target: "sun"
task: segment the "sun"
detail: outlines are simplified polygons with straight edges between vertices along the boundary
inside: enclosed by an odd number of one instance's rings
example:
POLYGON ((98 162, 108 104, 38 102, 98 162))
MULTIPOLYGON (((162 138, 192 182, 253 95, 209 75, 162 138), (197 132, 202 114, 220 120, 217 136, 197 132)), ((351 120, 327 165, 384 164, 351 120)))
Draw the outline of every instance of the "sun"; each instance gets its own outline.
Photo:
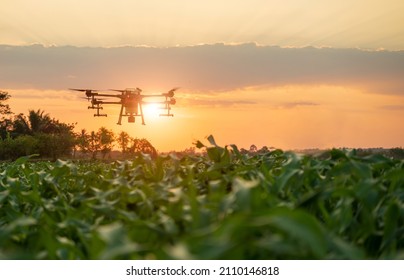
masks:
POLYGON ((149 103, 151 104, 145 104, 143 107, 143 113, 148 117, 158 117, 162 112, 161 104, 153 103, 149 103))

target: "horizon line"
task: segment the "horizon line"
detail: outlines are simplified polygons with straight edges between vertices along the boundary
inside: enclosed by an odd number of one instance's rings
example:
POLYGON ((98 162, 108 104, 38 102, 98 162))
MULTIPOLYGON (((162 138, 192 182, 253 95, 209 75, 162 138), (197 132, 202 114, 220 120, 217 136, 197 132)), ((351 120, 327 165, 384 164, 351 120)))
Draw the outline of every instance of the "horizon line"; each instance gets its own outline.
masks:
POLYGON ((18 44, 14 44, 0 43, 0 47, 42 47, 47 49, 50 48, 72 48, 95 49, 109 49, 132 48, 164 49, 179 48, 219 46, 231 47, 234 46, 251 46, 259 48, 269 48, 292 49, 305 49, 309 48, 316 49, 327 49, 350 50, 354 50, 372 52, 404 52, 404 47, 399 49, 390 49, 382 47, 374 48, 366 48, 357 46, 347 47, 336 47, 328 45, 308 45, 295 46, 287 45, 265 44, 261 44, 255 41, 245 42, 219 42, 213 43, 213 42, 193 44, 182 45, 182 44, 163 46, 155 46, 144 44, 124 44, 99 46, 85 45, 74 45, 68 44, 64 45, 52 44, 36 43, 18 44))

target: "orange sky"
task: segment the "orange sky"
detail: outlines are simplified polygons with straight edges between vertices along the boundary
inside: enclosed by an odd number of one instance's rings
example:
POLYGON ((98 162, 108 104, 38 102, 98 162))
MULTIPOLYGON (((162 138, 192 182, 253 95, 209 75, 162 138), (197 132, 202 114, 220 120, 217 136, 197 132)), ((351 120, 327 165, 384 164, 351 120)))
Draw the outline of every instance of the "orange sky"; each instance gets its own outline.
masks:
POLYGON ((400 0, 356 0, 304 1, 296 0, 204 1, 162 0, 134 1, 120 0, 99 2, 95 0, 81 1, 77 0, 41 1, 2 1, 0 12, 0 90, 8 91, 13 97, 8 101, 14 113, 27 113, 29 109, 41 109, 64 122, 78 123, 77 129, 97 130, 101 125, 117 131, 125 130, 134 137, 147 138, 159 151, 182 150, 212 133, 220 144, 236 144, 247 149, 251 144, 288 149, 344 147, 403 147, 404 131, 401 127, 404 122, 404 2, 400 0), (119 107, 104 106, 108 118, 93 118, 93 111, 87 110, 88 103, 80 97, 80 93, 68 91, 67 88, 94 88, 99 89, 140 87, 147 93, 160 93, 177 86, 181 87, 176 96, 178 102, 173 108, 174 118, 161 118, 151 112, 146 112, 146 127, 139 123, 116 125, 119 107))
POLYGON ((272 88, 263 87, 249 88, 226 92, 219 95, 210 95, 179 91, 177 95, 178 104, 173 107, 174 118, 159 117, 156 113, 145 110, 146 126, 140 125, 140 119, 134 124, 129 124, 125 118, 120 126, 116 125, 119 107, 111 107, 104 109, 108 117, 93 118, 93 111, 86 109, 87 104, 85 100, 72 97, 72 93, 65 91, 48 91, 45 98, 29 100, 29 106, 26 99, 17 97, 22 94, 41 95, 44 91, 9 90, 14 97, 9 102, 14 112, 26 112, 28 108, 34 109, 41 108, 54 117, 67 122, 78 122, 77 129, 97 130, 101 125, 110 128, 117 132, 125 130, 134 137, 147 138, 159 151, 182 150, 191 146, 195 140, 202 140, 212 133, 219 144, 234 144, 248 149, 251 144, 288 149, 347 147, 396 147, 404 144, 404 131, 400 128, 404 120, 404 97, 397 95, 387 95, 365 93, 359 89, 322 85, 324 86, 288 86, 272 88), (259 104, 246 104, 241 101, 261 100, 259 104), (59 98, 48 98, 52 95, 69 97, 62 102, 59 98), (218 105, 211 105, 211 100, 216 101, 218 105), (240 104, 230 104, 237 99, 240 104))
POLYGON ((404 37, 403 28, 404 1, 400 0, 329 0, 325 1, 315 0, 251 0, 247 1, 229 0, 212 0, 196 1, 174 0, 140 0, 136 1, 120 0, 85 0, 43 0, 39 1, 25 0, 2 0, 0 12, 0 43, 16 45, 37 43, 47 45, 102 46, 143 45, 164 47, 182 45, 210 44, 219 42, 230 43, 256 42, 263 45, 274 45, 299 47, 306 46, 328 46, 340 48, 354 47, 375 49, 380 48, 402 50, 404 37))

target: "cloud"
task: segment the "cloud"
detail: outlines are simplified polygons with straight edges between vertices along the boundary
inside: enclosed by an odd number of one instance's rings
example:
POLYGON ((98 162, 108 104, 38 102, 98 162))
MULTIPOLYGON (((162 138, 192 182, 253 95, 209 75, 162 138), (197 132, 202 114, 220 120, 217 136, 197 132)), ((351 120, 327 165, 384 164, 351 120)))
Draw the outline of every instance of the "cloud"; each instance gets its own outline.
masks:
POLYGON ((384 106, 383 106, 378 107, 385 110, 400 111, 404 111, 404 105, 386 105, 384 106))
MULTIPOLYGON (((76 95, 72 95, 70 91, 66 90, 46 90, 24 89, 14 89, 10 95, 11 95, 12 99, 27 100, 32 99, 53 100, 76 101, 81 99, 85 97, 83 97, 76 95)), ((7 88, 6 91, 8 90, 7 88)))
POLYGON ((285 108, 290 109, 298 107, 307 106, 316 106, 320 105, 320 104, 313 102, 306 101, 303 101, 299 102, 291 102, 283 103, 281 106, 281 108, 285 108))
POLYGON ((257 103, 258 102, 253 101, 239 100, 227 100, 213 99, 209 100, 195 99, 188 99, 187 101, 189 105, 203 106, 216 107, 228 107, 240 105, 253 105, 257 103))
POLYGON ((369 92, 387 94, 404 94, 404 51, 370 51, 355 49, 315 48, 311 47, 299 48, 284 48, 272 46, 258 46, 254 44, 226 45, 220 44, 182 47, 159 48, 141 47, 94 48, 82 47, 44 47, 40 45, 22 46, 10 46, 0 45, 0 88, 25 88, 62 90, 72 87, 80 87, 102 89, 114 88, 139 87, 145 90, 168 89, 175 86, 179 86, 189 91, 228 91, 240 88, 263 85, 270 86, 324 84, 360 87, 369 92))

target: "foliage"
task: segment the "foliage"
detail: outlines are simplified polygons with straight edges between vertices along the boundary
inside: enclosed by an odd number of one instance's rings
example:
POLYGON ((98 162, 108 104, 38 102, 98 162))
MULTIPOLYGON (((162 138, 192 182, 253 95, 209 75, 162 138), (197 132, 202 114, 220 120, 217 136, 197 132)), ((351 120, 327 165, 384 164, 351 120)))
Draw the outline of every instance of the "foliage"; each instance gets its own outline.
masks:
POLYGON ((75 134, 75 147, 79 147, 78 148, 85 156, 89 151, 89 147, 88 149, 89 143, 89 136, 86 130, 84 129, 83 128, 80 132, 75 134))
POLYGON ((388 150, 387 155, 394 158, 399 159, 404 159, 404 149, 396 147, 397 148, 392 148, 388 150))
POLYGON ((117 138, 113 131, 101 126, 97 131, 88 132, 83 128, 80 133, 74 133, 75 124, 66 124, 50 117, 50 115, 41 110, 29 110, 28 115, 20 114, 9 117, 2 116, 11 114, 10 107, 2 102, 9 99, 10 95, 6 92, 0 91, 0 160, 14 160, 19 157, 36 154, 43 158, 50 158, 54 160, 59 157, 71 157, 75 158, 78 149, 84 157, 90 153, 92 159, 96 159, 99 153, 103 160, 110 153, 116 142, 121 149, 123 154, 122 158, 130 158, 142 153, 149 154, 154 158, 158 155, 156 150, 147 139, 132 138, 125 132, 121 132, 117 138))
MULTIPOLYGON (((0 89, 0 115, 8 115, 12 113, 11 112, 10 108, 8 104, 4 104, 4 102, 8 100, 10 97, 9 93, 4 91, 1 91, 0 89)), ((4 116, 0 116, 2 117, 4 116)))
POLYGON ((178 158, 173 154, 152 158, 148 155, 140 154, 132 160, 118 161, 113 163, 57 161, 53 162, 30 162, 27 157, 0 166, 0 257, 10 259, 22 258, 27 259, 400 259, 404 258, 404 161, 391 159, 380 155, 359 157, 352 151, 332 150, 321 158, 274 150, 253 155, 240 153, 236 146, 218 147, 213 137, 209 137, 210 146, 197 141, 196 146, 206 149, 206 155, 191 155, 178 158))
POLYGON ((116 141, 118 145, 122 152, 122 154, 126 154, 129 149, 129 146, 131 139, 130 135, 126 132, 125 131, 121 131, 117 137, 116 136, 116 141))
POLYGON ((25 135, 15 138, 17 139, 11 139, 9 136, 5 139, 0 141, 0 159, 16 159, 24 155, 30 154, 34 154, 38 153, 38 139, 37 139, 30 135, 25 135))
POLYGON ((74 133, 73 134, 74 125, 62 123, 57 120, 53 119, 47 114, 40 110, 30 110, 28 116, 21 114, 14 116, 14 119, 7 119, 3 120, 1 128, 0 155, 0 159, 15 159, 19 157, 38 153, 41 157, 54 159, 65 156, 70 155, 75 144, 74 133))
POLYGON ((141 153, 148 154, 152 157, 154 158, 158 155, 156 150, 148 140, 144 138, 138 139, 140 138, 134 138, 130 137, 128 133, 127 133, 123 131, 119 133, 118 137, 116 137, 116 141, 121 150, 124 157, 128 158, 132 157, 141 153))
POLYGON ((49 158, 55 160, 59 157, 69 157, 71 154, 71 150, 74 144, 74 137, 70 134, 51 134, 39 133, 35 135, 20 135, 13 139, 9 137, 3 140, 0 139, 0 160, 16 160, 18 157, 35 154, 39 155, 43 158, 49 158))
POLYGON ((24 135, 33 135, 41 133, 52 134, 58 134, 67 133, 71 132, 74 128, 74 124, 68 124, 62 123, 55 119, 53 119, 47 114, 43 111, 39 110, 35 111, 30 109, 28 116, 23 115, 25 114, 20 114, 14 117, 12 124, 11 133, 13 136, 24 135))
POLYGON ((7 135, 6 130, 7 132, 11 125, 11 123, 10 119, 6 117, 12 113, 10 108, 8 104, 4 104, 4 102, 8 100, 10 97, 9 93, 0 90, 0 137, 4 139, 7 135))
POLYGON ((115 139, 114 132, 104 127, 100 127, 97 132, 93 131, 89 133, 83 129, 76 137, 76 144, 80 149, 83 154, 91 153, 92 159, 96 159, 98 152, 102 154, 103 160, 107 154, 111 152, 115 139))
POLYGON ((98 133, 100 148, 101 153, 103 158, 105 158, 106 154, 110 152, 111 152, 115 138, 114 134, 112 130, 109 130, 104 127, 100 127, 102 128, 99 128, 98 133))
POLYGON ((153 159, 157 157, 157 152, 156 150, 147 139, 143 138, 139 139, 140 138, 131 138, 131 144, 128 149, 128 154, 134 156, 132 155, 137 155, 141 154, 141 153, 150 155, 153 159))

